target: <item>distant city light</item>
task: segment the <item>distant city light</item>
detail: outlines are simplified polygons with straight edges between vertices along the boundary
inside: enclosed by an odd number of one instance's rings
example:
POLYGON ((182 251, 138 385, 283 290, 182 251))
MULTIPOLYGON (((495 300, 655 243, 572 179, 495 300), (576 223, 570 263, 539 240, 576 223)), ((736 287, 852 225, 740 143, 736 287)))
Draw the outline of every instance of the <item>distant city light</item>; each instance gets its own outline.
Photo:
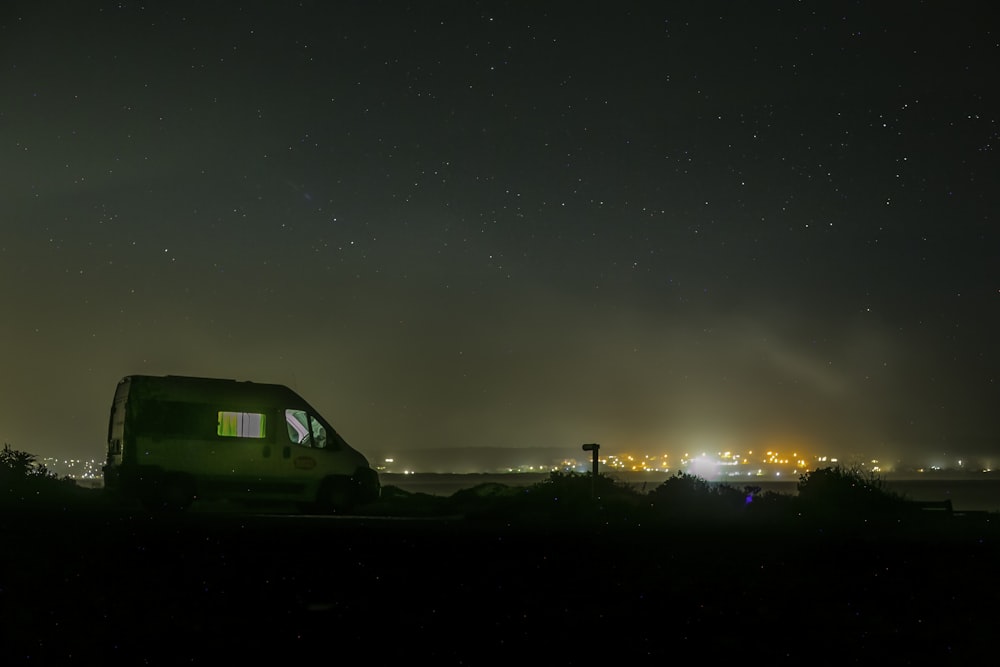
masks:
MULTIPOLYGON (((785 453, 776 449, 769 449, 755 456, 753 450, 742 452, 727 450, 711 454, 703 452, 696 456, 685 454, 675 462, 669 454, 609 453, 599 458, 604 474, 627 473, 647 473, 665 476, 680 471, 711 481, 724 481, 729 478, 794 479, 814 470, 838 465, 839 457, 826 455, 810 456, 797 452, 785 453)), ((450 468, 447 462, 439 463, 433 469, 423 468, 404 455, 382 458, 377 468, 380 473, 410 475, 432 472, 446 473, 543 474, 557 471, 583 473, 590 472, 592 461, 588 459, 564 458, 547 465, 536 462, 518 464, 514 461, 477 470, 474 463, 465 462, 461 470, 450 468)), ((953 459, 953 465, 916 465, 888 464, 880 459, 867 457, 855 464, 862 471, 878 475, 898 473, 922 474, 952 470, 967 473, 989 474, 996 470, 989 460, 972 462, 967 459, 953 459)), ((37 460, 47 471, 60 477, 74 480, 81 486, 100 487, 103 483, 102 461, 67 458, 45 457, 37 460)))

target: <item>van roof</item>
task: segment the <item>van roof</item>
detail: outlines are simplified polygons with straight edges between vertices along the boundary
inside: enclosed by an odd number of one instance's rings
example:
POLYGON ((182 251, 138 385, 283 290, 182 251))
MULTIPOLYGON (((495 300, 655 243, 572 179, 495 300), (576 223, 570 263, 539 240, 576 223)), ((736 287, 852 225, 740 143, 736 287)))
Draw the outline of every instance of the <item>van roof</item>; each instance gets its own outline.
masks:
POLYGON ((296 392, 283 385, 221 378, 169 375, 162 376, 140 375, 126 375, 119 383, 119 389, 128 384, 128 394, 148 398, 161 398, 169 400, 237 400, 258 402, 281 401, 288 407, 308 405, 296 392))

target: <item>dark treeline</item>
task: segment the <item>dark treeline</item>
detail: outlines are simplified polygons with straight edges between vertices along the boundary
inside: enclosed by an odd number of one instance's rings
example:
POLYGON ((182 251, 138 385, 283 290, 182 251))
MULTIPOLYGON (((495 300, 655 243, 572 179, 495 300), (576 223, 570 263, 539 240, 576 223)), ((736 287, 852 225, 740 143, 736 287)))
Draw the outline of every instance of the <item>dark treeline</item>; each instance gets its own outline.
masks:
MULTIPOLYGON (((647 492, 599 473, 552 472, 543 481, 527 486, 510 486, 499 483, 485 483, 444 496, 409 492, 391 485, 384 487, 378 501, 351 510, 354 516, 445 517, 477 521, 499 520, 526 525, 554 524, 565 527, 593 525, 627 527, 744 525, 755 528, 826 528, 875 530, 958 526, 994 529, 1000 521, 992 512, 954 512, 949 501, 918 503, 888 489, 883 479, 874 473, 843 467, 820 468, 799 477, 796 495, 763 490, 759 487, 711 483, 695 475, 679 472, 647 492)), ((40 464, 35 456, 5 445, 0 455, 0 481, 5 495, 0 503, 4 508, 115 509, 124 505, 106 490, 78 488, 72 479, 60 478, 40 464)))
POLYGON ((602 474, 553 472, 543 481, 527 487, 488 483, 461 490, 446 497, 407 492, 391 486, 384 487, 380 502, 363 510, 369 513, 440 515, 458 516, 470 519, 498 519, 525 524, 588 525, 649 527, 737 527, 781 529, 855 529, 876 532, 890 528, 923 531, 936 527, 970 527, 995 530, 1000 520, 994 513, 954 511, 949 500, 919 503, 888 489, 884 480, 876 474, 845 467, 827 467, 803 474, 796 485, 797 494, 765 491, 755 486, 736 486, 712 482, 680 471, 647 492, 602 474))

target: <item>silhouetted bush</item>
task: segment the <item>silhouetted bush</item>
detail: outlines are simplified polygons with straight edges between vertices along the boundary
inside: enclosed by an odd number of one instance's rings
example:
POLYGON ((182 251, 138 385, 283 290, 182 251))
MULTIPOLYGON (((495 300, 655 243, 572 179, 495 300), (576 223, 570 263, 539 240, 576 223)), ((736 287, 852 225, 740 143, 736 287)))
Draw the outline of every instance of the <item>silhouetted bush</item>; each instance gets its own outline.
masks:
POLYGON ((516 501, 517 497, 523 493, 523 488, 511 486, 493 482, 488 482, 457 491, 447 499, 446 507, 451 514, 473 518, 494 515, 501 509, 516 501))
POLYGON ((762 493, 760 487, 749 485, 740 489, 724 483, 713 483, 695 475, 678 472, 648 493, 642 493, 601 473, 595 478, 589 473, 553 472, 543 481, 527 487, 488 483, 458 491, 446 498, 410 493, 386 486, 381 500, 364 512, 370 514, 396 514, 402 516, 447 516, 559 525, 584 523, 619 524, 663 521, 674 524, 691 523, 707 527, 719 523, 775 527, 803 525, 803 520, 815 520, 831 525, 899 516, 911 510, 903 499, 887 490, 879 477, 852 469, 828 468, 801 475, 796 495, 770 491, 762 493))
POLYGON ((748 522, 752 522, 756 525, 765 524, 775 526, 793 521, 798 514, 798 499, 793 495, 770 490, 760 493, 759 489, 755 490, 748 486, 746 500, 746 517, 748 522))
POLYGON ((596 478, 590 473, 552 471, 542 482, 526 487, 502 488, 502 484, 492 488, 477 490, 475 497, 460 492, 455 494, 462 503, 463 514, 471 518, 502 518, 509 521, 526 522, 591 523, 596 522, 627 521, 642 511, 641 496, 628 485, 620 483, 608 476, 599 474, 596 478))
POLYGON ((901 497, 886 488, 884 480, 876 474, 853 468, 846 468, 837 466, 819 469, 802 475, 797 485, 797 499, 800 510, 806 518, 844 523, 897 517, 904 511, 905 503, 901 497))
POLYGON ((9 444, 4 444, 0 457, 0 507, 20 507, 59 503, 65 501, 80 490, 71 478, 60 478, 40 463, 35 455, 12 448, 9 444))
POLYGON ((35 455, 22 451, 13 449, 10 445, 5 443, 0 454, 0 474, 6 483, 22 484, 32 480, 55 478, 54 473, 49 472, 43 464, 38 463, 35 455))
POLYGON ((678 472, 647 494, 651 508, 657 517, 675 520, 693 519, 702 520, 729 520, 743 515, 748 503, 748 496, 752 497, 754 493, 750 487, 744 492, 725 484, 713 484, 700 477, 682 472, 678 472))
POLYGON ((360 514, 371 516, 394 516, 427 517, 443 516, 449 514, 445 506, 449 499, 430 494, 418 492, 409 492, 392 485, 383 486, 378 500, 365 506, 355 509, 360 514))

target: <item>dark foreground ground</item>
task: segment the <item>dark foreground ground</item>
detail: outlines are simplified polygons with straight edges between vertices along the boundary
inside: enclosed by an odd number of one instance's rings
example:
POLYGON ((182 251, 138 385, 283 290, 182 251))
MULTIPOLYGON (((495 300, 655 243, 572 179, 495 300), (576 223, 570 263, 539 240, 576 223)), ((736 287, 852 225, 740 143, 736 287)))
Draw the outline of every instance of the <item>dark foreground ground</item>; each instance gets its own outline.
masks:
POLYGON ((838 533, 686 526, 668 530, 638 526, 515 527, 504 521, 278 516, 196 513, 173 517, 109 511, 0 513, 0 624, 5 664, 223 664, 322 661, 309 664, 686 664, 738 660, 758 664, 974 664, 997 656, 1000 615, 1000 545, 996 527, 986 520, 954 530, 838 533))

